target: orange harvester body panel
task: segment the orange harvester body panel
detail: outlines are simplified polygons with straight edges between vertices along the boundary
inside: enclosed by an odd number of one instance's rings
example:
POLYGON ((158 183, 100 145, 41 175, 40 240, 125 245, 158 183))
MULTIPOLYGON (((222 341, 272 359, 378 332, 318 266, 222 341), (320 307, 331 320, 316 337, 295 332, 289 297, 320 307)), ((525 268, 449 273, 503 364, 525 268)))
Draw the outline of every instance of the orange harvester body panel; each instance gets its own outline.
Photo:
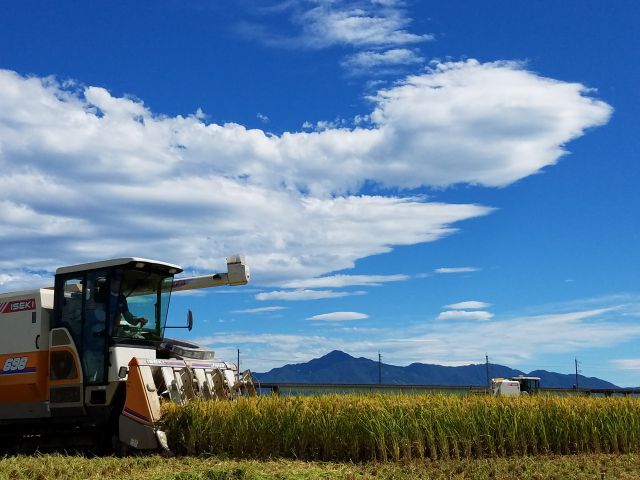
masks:
POLYGON ((137 358, 133 358, 129 364, 129 371, 126 383, 126 402, 123 410, 123 414, 137 422, 152 426, 155 419, 153 410, 149 402, 148 397, 145 391, 145 383, 142 377, 142 373, 139 367, 137 358))
POLYGON ((49 351, 24 352, 7 354, 0 354, 0 403, 21 403, 44 402, 49 399, 49 351))

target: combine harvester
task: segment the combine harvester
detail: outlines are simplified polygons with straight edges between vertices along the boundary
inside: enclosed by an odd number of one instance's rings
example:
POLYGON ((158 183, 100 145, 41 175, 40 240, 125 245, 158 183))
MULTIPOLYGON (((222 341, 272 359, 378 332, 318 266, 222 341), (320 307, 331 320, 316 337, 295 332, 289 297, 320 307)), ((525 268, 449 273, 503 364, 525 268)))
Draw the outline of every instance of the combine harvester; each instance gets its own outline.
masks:
MULTIPOLYGON (((33 439, 37 445, 46 444, 48 439, 73 439, 74 446, 99 445, 121 451, 130 448, 142 450, 162 448, 168 450, 166 436, 159 426, 162 399, 182 404, 195 397, 210 399, 231 399, 241 395, 256 395, 250 371, 239 373, 236 365, 214 359, 214 352, 194 344, 165 338, 166 323, 171 292, 228 285, 246 285, 249 279, 249 270, 240 256, 228 257, 226 273, 174 279, 183 270, 178 265, 138 258, 123 258, 58 268, 53 287, 0 295, 0 444, 12 450, 24 440, 33 439)), ((193 320, 190 310, 185 328, 191 329, 193 320)))

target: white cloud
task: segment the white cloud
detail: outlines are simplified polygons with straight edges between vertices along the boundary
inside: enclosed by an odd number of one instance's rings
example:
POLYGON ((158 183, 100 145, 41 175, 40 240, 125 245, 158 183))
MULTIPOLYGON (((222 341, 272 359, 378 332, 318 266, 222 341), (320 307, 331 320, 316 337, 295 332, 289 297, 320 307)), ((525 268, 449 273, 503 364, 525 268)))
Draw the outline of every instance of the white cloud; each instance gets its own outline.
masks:
POLYGON ((388 282, 392 282, 405 281, 409 279, 408 275, 401 274, 387 275, 349 275, 339 274, 331 276, 307 279, 295 280, 284 283, 283 286, 289 288, 337 288, 351 286, 378 286, 388 282))
MULTIPOLYGON (((611 110, 607 105, 589 98, 585 86, 546 79, 522 70, 519 65, 511 63, 480 64, 474 61, 440 64, 424 75, 409 77, 402 85, 377 93, 372 118, 377 128, 352 130, 336 127, 312 133, 286 132, 280 136, 270 136, 259 130, 248 130, 237 124, 204 124, 196 117, 157 117, 133 100, 112 97, 103 89, 92 87, 85 89, 86 101, 48 81, 44 88, 38 78, 23 79, 5 70, 1 79, 5 92, 1 99, 5 121, 1 130, 5 152, 39 151, 56 156, 58 166, 76 167, 78 175, 109 173, 123 181, 146 175, 154 179, 170 173, 180 173, 185 176, 195 173, 246 179, 252 185, 274 188, 284 185, 318 193, 339 193, 357 189, 362 182, 371 180, 398 187, 429 185, 444 186, 462 182, 501 186, 526 176, 555 161, 563 153, 561 146, 587 128, 606 121, 611 110), (77 157, 89 153, 98 162, 76 162, 77 157), (11 120, 24 120, 19 133, 11 120), (98 118, 91 111, 98 108, 105 114, 98 118), (22 99, 8 95, 6 90, 15 92, 22 99)), ((47 177, 38 177, 41 185, 47 183, 47 177)), ((73 201, 67 192, 64 200, 73 201)))
POLYGON ((397 48, 379 52, 377 51, 362 51, 348 56, 342 61, 342 66, 356 73, 363 73, 373 69, 378 73, 385 68, 401 65, 424 63, 424 59, 414 51, 406 48, 397 48))
POLYGON ((285 132, 278 136, 236 124, 207 124, 201 111, 189 116, 166 117, 151 112, 142 102, 128 97, 115 97, 101 87, 84 87, 72 82, 61 83, 52 78, 25 77, 0 69, 0 201, 4 214, 1 223, 0 275, 31 276, 36 286, 43 281, 29 272, 52 272, 57 266, 108 257, 135 255, 165 259, 198 270, 224 268, 224 256, 239 251, 246 254, 253 268, 253 281, 265 284, 314 277, 354 266, 357 259, 391 251, 392 247, 434 241, 456 230, 454 223, 491 213, 489 207, 428 202, 424 199, 358 195, 364 182, 406 189, 423 185, 444 186, 462 182, 503 187, 554 163, 564 152, 564 144, 589 128, 606 122, 612 109, 593 98, 584 86, 542 78, 512 63, 467 62, 442 64, 372 97, 371 127, 330 127, 320 132, 285 132))
POLYGON ((443 268, 438 268, 434 270, 435 273, 444 274, 467 273, 476 272, 481 269, 474 267, 441 267, 443 268))
POLYGON ((249 309, 239 310, 233 311, 232 313, 250 314, 254 314, 269 313, 277 311, 286 310, 288 307, 276 306, 271 306, 269 307, 261 307, 249 309))
POLYGON ((465 301, 456 303, 443 306, 450 309, 482 309, 487 308, 492 305, 489 303, 478 301, 465 301))
POLYGON ((35 282, 39 282, 40 286, 44 287, 53 286, 54 281, 53 277, 37 273, 18 272, 9 274, 5 273, 0 274, 0 286, 3 290, 7 290, 8 287, 15 291, 30 288, 35 282))
POLYGON ((402 146, 394 160, 399 175, 387 177, 386 181, 392 183, 402 175, 404 162, 412 156, 411 162, 420 165, 411 181, 407 176, 401 183, 405 186, 427 183, 432 185, 445 186, 461 182, 491 186, 504 186, 553 164, 565 153, 563 146, 569 141, 582 135, 585 129, 606 123, 612 111, 608 105, 589 97, 590 90, 580 84, 560 82, 525 71, 519 63, 497 62, 481 64, 474 60, 464 62, 437 64, 427 74, 410 76, 404 84, 379 93, 373 98, 377 106, 370 118, 385 130, 394 132, 387 140, 402 146), (415 134, 416 128, 431 135, 415 134))
POLYGON ((630 359, 616 359, 612 361, 616 368, 619 368, 623 370, 627 370, 640 371, 640 359, 636 358, 630 359))
POLYGON ((450 310, 442 312, 438 315, 437 320, 482 320, 480 321, 488 320, 494 317, 492 313, 485 311, 477 311, 455 310, 450 310))
POLYGON ((258 112, 256 115, 256 119, 257 117, 261 122, 265 123, 269 123, 270 119, 267 115, 261 114, 263 113, 258 112))
POLYGON ((272 300, 295 301, 315 300, 320 299, 338 298, 355 295, 362 295, 366 293, 362 291, 350 292, 343 292, 327 290, 312 290, 303 289, 299 290, 265 292, 257 294, 255 298, 261 301, 272 300))
POLYGON ((337 321, 335 322, 344 321, 357 320, 361 319, 365 319, 369 317, 367 314, 356 312, 330 312, 332 313, 321 314, 312 316, 307 318, 307 320, 318 321, 337 321))
POLYGON ((337 118, 331 121, 323 120, 317 121, 314 125, 307 121, 303 122, 302 128, 305 130, 312 130, 316 132, 321 132, 329 130, 334 130, 347 128, 350 122, 347 122, 347 120, 341 118, 337 118))

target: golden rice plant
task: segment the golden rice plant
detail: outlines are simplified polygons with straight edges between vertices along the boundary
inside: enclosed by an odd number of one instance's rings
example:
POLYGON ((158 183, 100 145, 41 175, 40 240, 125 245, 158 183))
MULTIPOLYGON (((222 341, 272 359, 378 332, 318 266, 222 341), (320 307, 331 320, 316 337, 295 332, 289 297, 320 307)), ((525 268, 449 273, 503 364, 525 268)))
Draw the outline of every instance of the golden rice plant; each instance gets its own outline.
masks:
POLYGON ((360 461, 394 461, 416 459, 451 459, 543 454, 618 453, 640 452, 640 399, 535 396, 514 398, 436 394, 404 395, 367 394, 363 395, 331 395, 300 397, 288 396, 269 396, 254 398, 242 398, 235 401, 194 401, 185 405, 165 404, 164 409, 164 427, 168 434, 170 445, 174 451, 191 454, 224 454, 239 457, 266 458, 284 457, 313 460, 360 461))

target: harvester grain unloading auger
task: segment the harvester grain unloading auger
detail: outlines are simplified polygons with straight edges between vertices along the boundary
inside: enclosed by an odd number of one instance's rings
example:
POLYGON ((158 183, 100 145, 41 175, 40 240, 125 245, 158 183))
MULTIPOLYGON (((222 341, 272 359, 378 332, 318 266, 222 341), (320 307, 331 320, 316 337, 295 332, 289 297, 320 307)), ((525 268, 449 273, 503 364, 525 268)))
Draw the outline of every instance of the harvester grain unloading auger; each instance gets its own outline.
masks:
MULTIPOLYGON (((249 280, 249 270, 240 256, 227 258, 227 272, 179 279, 173 277, 183 271, 180 266, 141 258, 124 258, 60 268, 56 271, 54 288, 0 294, 0 328, 9 334, 0 336, 0 446, 4 443, 10 448, 23 437, 57 439, 62 432, 76 436, 84 435, 141 449, 167 448, 165 435, 159 428, 162 400, 183 404, 197 397, 208 399, 232 399, 242 395, 256 395, 250 371, 238 372, 236 365, 218 360, 212 351, 192 343, 164 338, 171 292, 228 285, 245 285, 249 280)), ((189 315, 189 329, 193 318, 189 315)))

